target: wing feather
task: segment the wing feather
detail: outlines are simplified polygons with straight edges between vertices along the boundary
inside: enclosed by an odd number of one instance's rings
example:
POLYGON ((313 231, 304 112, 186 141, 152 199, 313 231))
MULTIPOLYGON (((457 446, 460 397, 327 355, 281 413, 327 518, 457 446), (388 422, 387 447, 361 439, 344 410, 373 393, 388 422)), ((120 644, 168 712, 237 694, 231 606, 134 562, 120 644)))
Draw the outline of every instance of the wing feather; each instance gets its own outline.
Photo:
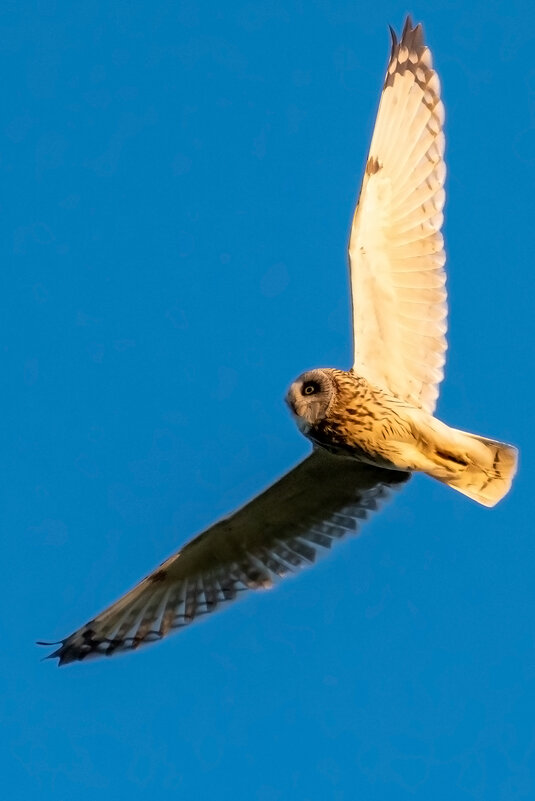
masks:
POLYGON ((354 370, 373 383, 430 412, 434 410, 445 359, 447 306, 444 241, 440 231, 443 221, 445 168, 444 157, 444 108, 440 98, 440 82, 433 68, 430 50, 424 45, 422 27, 407 18, 400 41, 392 34, 393 44, 360 196, 354 217, 349 244, 354 330, 354 370))
POLYGON ((408 474, 381 469, 320 451, 314 451, 311 455, 264 492, 229 517, 220 521, 191 541, 115 603, 64 640, 51 657, 57 657, 60 664, 131 649, 161 638, 236 598, 243 590, 267 588, 279 579, 315 562, 318 556, 346 534, 358 532, 362 521, 387 497, 389 491, 407 480, 408 474))

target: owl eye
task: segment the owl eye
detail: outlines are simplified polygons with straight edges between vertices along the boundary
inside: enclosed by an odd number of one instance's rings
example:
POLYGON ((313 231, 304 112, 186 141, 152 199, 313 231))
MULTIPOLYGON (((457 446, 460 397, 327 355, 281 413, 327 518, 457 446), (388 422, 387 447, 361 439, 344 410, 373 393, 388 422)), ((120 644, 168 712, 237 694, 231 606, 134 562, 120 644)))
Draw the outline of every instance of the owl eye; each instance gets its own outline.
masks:
POLYGON ((302 390, 302 395, 309 396, 315 393, 320 391, 320 387, 318 383, 314 382, 308 382, 303 385, 302 390))

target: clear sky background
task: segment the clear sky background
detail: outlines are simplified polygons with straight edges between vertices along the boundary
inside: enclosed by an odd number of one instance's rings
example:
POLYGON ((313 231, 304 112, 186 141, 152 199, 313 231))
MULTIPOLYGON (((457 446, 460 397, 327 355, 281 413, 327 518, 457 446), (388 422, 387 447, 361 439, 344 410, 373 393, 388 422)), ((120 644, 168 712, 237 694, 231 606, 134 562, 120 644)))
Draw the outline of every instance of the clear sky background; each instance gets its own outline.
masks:
POLYGON ((535 797, 535 699, 533 483, 533 349, 535 130, 535 13, 531 2, 426 2, 413 6, 340 0, 57 2, 4 3, 0 16, 2 83, 1 167, 4 257, 3 284, 2 585, 0 707, 2 786, 11 799, 231 799, 235 801, 495 801, 535 797), (422 21, 443 83, 447 120, 448 199, 445 222, 451 308, 450 349, 438 414, 447 422, 520 445, 521 469, 510 497, 491 511, 424 477, 416 477, 355 541, 346 542, 314 569, 137 654, 56 669, 33 641, 65 636, 122 593, 188 538, 271 482, 309 450, 282 403, 285 390, 295 375, 312 366, 351 365, 346 244, 389 50, 388 22, 399 30, 408 9, 422 21))

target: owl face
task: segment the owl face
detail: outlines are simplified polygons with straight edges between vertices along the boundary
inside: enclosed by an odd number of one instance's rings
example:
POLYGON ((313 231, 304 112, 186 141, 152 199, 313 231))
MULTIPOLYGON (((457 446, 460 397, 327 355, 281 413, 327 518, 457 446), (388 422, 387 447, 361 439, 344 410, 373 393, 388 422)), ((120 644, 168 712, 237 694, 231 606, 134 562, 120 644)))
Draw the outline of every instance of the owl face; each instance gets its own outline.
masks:
POLYGON ((285 399, 300 430, 306 435, 310 429, 319 423, 327 414, 330 406, 335 397, 335 384, 329 370, 323 369, 315 369, 302 374, 291 384, 285 399))

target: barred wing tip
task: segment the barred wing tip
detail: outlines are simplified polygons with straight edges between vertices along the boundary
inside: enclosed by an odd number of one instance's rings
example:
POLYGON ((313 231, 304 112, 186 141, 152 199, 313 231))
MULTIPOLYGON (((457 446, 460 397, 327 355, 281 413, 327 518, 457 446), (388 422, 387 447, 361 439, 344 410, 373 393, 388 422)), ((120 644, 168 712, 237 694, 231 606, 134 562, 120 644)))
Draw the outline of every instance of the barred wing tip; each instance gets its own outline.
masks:
MULTIPOLYGON (((413 24, 412 17, 409 13, 406 18, 402 31, 401 40, 409 50, 424 47, 424 35, 422 23, 413 24)), ((391 25, 388 25, 391 37, 391 55, 390 60, 392 60, 395 54, 397 46, 399 43, 396 31, 391 25)))
POLYGON ((444 108, 440 98, 440 82, 434 69, 430 49, 425 46, 422 25, 413 26, 408 16, 400 39, 393 33, 391 51, 359 200, 355 213, 350 237, 349 250, 353 312, 355 371, 410 403, 429 412, 434 411, 445 360, 446 330, 445 250, 441 231, 445 198, 444 185, 446 170, 444 159, 444 108))

